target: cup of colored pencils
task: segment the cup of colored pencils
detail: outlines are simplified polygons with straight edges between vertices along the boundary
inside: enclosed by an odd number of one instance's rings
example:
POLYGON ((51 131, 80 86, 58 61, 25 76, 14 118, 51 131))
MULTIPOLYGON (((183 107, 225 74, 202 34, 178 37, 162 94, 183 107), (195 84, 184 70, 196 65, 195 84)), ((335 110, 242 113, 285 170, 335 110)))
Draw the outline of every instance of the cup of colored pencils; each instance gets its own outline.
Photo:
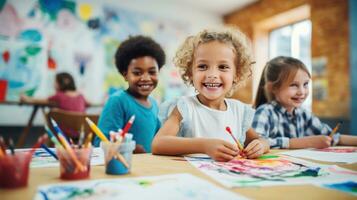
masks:
POLYGON ((90 162, 92 150, 91 144, 92 136, 91 132, 85 138, 85 132, 81 131, 79 140, 78 144, 74 144, 72 140, 67 138, 59 126, 54 119, 50 119, 51 122, 57 134, 52 133, 46 126, 45 128, 50 137, 52 142, 55 144, 56 148, 57 155, 60 165, 60 178, 69 180, 82 179, 88 178, 90 173, 90 162))
POLYGON ((8 145, 6 145, 3 138, 0 136, 0 146, 1 144, 0 153, 0 188, 18 188, 27 186, 28 182, 29 170, 29 165, 31 161, 33 154, 38 147, 47 140, 47 135, 43 135, 45 136, 40 137, 37 143, 33 147, 30 151, 17 152, 14 150, 13 143, 11 139, 8 145), (9 151, 5 151, 9 145, 9 151))
POLYGON ((69 150, 64 148, 59 147, 61 148, 57 148, 57 155, 59 159, 60 167, 60 178, 62 179, 69 180, 84 179, 89 177, 90 171, 90 162, 92 150, 91 147, 84 148, 70 147, 73 149, 69 150))
POLYGON ((135 148, 135 141, 132 140, 132 134, 125 134, 125 136, 122 140, 121 136, 114 132, 110 132, 111 138, 111 140, 106 142, 102 141, 100 145, 103 150, 105 159, 105 164, 106 174, 112 174, 117 175, 126 174, 130 172, 131 166, 131 162, 133 151, 135 148))

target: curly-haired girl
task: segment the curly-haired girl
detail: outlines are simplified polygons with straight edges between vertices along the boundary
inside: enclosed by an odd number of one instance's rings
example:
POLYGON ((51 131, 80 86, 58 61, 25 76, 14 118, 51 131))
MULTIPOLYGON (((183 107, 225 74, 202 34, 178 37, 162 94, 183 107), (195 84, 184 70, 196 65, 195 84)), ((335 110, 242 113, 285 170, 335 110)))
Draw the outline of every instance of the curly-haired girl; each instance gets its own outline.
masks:
POLYGON ((204 153, 210 156, 215 160, 220 161, 227 161, 232 159, 239 154, 249 158, 256 158, 269 150, 269 146, 266 140, 260 138, 250 127, 254 114, 254 110, 249 106, 237 100, 227 98, 238 84, 244 81, 249 74, 252 61, 250 50, 246 36, 237 29, 231 28, 224 28, 217 31, 213 30, 205 30, 199 33, 195 36, 188 37, 177 52, 174 61, 177 67, 181 70, 182 78, 186 83, 193 86, 197 92, 197 95, 188 97, 181 97, 176 101, 170 114, 166 114, 163 125, 155 137, 152 144, 152 152, 156 154, 175 155, 195 153, 204 153), (229 127, 234 137, 238 139, 240 143, 245 145, 244 149, 239 150, 233 139, 226 131, 226 127, 229 127))

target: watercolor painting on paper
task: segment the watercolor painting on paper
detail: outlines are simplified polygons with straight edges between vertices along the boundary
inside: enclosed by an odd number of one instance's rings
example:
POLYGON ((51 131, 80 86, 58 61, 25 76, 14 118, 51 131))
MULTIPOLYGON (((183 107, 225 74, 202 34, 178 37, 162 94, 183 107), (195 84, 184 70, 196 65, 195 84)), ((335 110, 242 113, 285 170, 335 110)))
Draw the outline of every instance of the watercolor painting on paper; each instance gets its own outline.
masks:
POLYGON ((327 188, 331 189, 338 190, 340 190, 339 191, 348 193, 352 195, 357 196, 357 182, 355 181, 346 181, 348 182, 333 183, 327 184, 323 184, 319 186, 327 188))
POLYGON ((281 154, 295 157, 304 158, 320 161, 330 162, 351 163, 357 162, 357 147, 328 147, 330 148, 318 149, 307 149, 295 150, 279 153, 281 154))
POLYGON ((357 153, 357 147, 328 147, 330 148, 317 149, 313 149, 313 151, 327 152, 338 153, 357 153))
POLYGON ((301 184, 318 182, 318 183, 330 180, 348 180, 351 178, 357 178, 357 176, 348 174, 341 168, 333 172, 330 168, 331 166, 315 164, 310 162, 284 156, 265 156, 258 159, 237 159, 227 162, 216 162, 211 159, 201 158, 185 157, 189 162, 197 168, 223 185, 230 188, 237 187, 264 186, 284 185, 293 184, 301 184))
POLYGON ((94 199, 98 200, 111 199, 128 199, 132 200, 155 199, 171 199, 175 200, 182 199, 190 199, 194 200, 203 199, 207 200, 224 199, 246 199, 246 198, 238 194, 220 188, 208 182, 189 174, 171 174, 169 175, 146 177, 115 179, 73 182, 66 184, 59 184, 42 186, 38 188, 35 198, 35 200, 48 200, 71 199, 94 199))

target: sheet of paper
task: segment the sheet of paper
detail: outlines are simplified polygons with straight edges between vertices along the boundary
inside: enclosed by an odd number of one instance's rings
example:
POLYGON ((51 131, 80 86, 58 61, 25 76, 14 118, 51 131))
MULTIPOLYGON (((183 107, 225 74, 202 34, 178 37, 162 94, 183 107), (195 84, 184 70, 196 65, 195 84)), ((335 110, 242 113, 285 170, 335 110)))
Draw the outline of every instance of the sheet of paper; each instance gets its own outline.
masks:
POLYGON ((285 152, 279 153, 286 155, 295 157, 304 158, 320 161, 333 162, 349 163, 353 163, 357 162, 357 147, 328 147, 330 148, 320 149, 309 149, 293 150, 285 152))
POLYGON ((246 199, 245 197, 218 187, 213 184, 189 174, 169 174, 171 175, 153 176, 132 178, 106 179, 87 181, 83 181, 40 186, 38 189, 34 199, 37 200, 82 199, 91 199, 102 200, 121 199, 140 200, 157 199, 184 200, 189 199, 194 200, 239 199, 246 199))
POLYGON ((192 165, 218 182, 227 187, 233 188, 234 187, 247 187, 286 185, 316 183, 322 183, 340 180, 357 180, 357 171, 355 174, 336 166, 317 164, 281 155, 266 155, 259 159, 237 159, 227 162, 216 162, 211 159, 201 158, 185 157, 192 165))
MULTIPOLYGON (((59 167, 59 162, 47 152, 43 149, 42 148, 38 148, 33 155, 30 165, 31 168, 51 167, 59 167)), ((91 157, 91 165, 104 165, 104 156, 103 152, 101 148, 93 148, 92 154, 91 157)), ((25 149, 16 149, 16 152, 28 152, 32 149, 28 148, 23 148, 25 149)), ((56 152, 56 148, 48 148, 54 152, 56 152)))

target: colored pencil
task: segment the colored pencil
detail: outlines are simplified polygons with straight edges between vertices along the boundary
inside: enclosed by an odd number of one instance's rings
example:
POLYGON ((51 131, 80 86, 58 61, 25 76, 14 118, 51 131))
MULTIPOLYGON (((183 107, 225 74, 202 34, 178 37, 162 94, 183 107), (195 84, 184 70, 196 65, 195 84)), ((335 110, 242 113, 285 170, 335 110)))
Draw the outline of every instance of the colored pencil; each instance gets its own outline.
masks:
POLYGON ((68 141, 66 137, 65 136, 65 135, 59 127, 55 120, 51 118, 51 122, 55 131, 56 131, 59 137, 59 135, 63 136, 63 138, 67 141, 68 141))
POLYGON ((337 124, 330 134, 329 137, 333 138, 334 134, 336 133, 339 128, 339 127, 342 123, 342 121, 338 122, 337 124))
POLYGON ((57 160, 58 160, 58 159, 57 155, 44 144, 41 144, 41 147, 52 156, 57 160))
POLYGON ((63 136, 59 134, 58 137, 59 135, 59 140, 61 141, 68 153, 71 158, 80 171, 84 171, 86 170, 86 166, 83 166, 81 162, 79 162, 78 158, 76 156, 74 151, 71 147, 70 145, 63 136))
POLYGON ((91 131, 87 136, 86 141, 85 139, 84 147, 87 148, 91 145, 92 137, 93 135, 91 131))
POLYGON ((99 128, 87 117, 85 119, 89 125, 90 127, 93 131, 101 140, 105 142, 109 142, 109 141, 99 128))
POLYGON ((60 142, 58 141, 56 137, 52 132, 47 125, 45 125, 45 129, 51 141, 57 146, 57 145, 61 146, 60 142))
POLYGON ((40 147, 40 145, 44 143, 48 138, 49 137, 45 134, 40 137, 39 138, 36 143, 35 146, 34 144, 30 151, 30 158, 31 158, 36 149, 40 147))
POLYGON ((84 142, 85 137, 84 126, 82 123, 80 134, 78 143, 78 147, 81 148, 84 142))
POLYGON ((120 161, 121 161, 126 168, 129 168, 129 165, 123 156, 123 155, 118 152, 117 151, 116 155, 119 160, 120 161))
POLYGON ((135 119, 135 115, 131 116, 131 117, 123 129, 122 133, 121 134, 121 135, 124 139, 125 134, 128 132, 132 125, 135 119))

